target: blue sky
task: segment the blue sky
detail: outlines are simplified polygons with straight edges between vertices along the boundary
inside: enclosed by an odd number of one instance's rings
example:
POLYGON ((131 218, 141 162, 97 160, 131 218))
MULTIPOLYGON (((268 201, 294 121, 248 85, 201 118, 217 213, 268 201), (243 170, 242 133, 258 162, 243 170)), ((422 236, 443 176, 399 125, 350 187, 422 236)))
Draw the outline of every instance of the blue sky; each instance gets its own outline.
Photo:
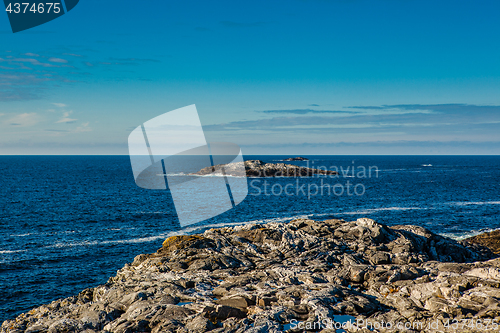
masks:
POLYGON ((81 0, 75 9, 55 21, 12 35, 6 14, 0 14, 0 154, 127 154, 127 137, 133 128, 159 114, 191 104, 196 104, 209 141, 229 141, 239 144, 247 154, 500 154, 500 2, 383 0, 375 1, 340 0, 306 0, 237 2, 167 1, 142 0, 137 2, 81 0))

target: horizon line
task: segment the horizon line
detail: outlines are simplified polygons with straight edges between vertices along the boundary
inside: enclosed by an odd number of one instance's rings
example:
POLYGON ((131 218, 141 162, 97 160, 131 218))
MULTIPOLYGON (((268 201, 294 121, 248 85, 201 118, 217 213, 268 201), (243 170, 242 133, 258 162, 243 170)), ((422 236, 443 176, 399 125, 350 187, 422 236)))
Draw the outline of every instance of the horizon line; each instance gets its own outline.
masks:
MULTIPOLYGON (((500 156, 500 154, 351 154, 289 154, 247 154, 242 157, 249 156, 282 156, 299 155, 295 157, 304 156, 500 156)), ((0 154, 0 157, 5 156, 131 156, 128 154, 0 154)), ((149 156, 148 154, 143 156, 149 156)))

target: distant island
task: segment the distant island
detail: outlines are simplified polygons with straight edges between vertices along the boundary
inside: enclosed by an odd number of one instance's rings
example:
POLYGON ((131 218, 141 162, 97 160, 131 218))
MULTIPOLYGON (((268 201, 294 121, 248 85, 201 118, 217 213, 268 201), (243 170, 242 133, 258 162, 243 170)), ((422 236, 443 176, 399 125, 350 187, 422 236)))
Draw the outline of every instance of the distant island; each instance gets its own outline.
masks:
POLYGON ((260 160, 251 160, 249 161, 216 165, 213 167, 206 167, 195 173, 190 174, 193 175, 208 175, 213 173, 223 175, 238 176, 242 177, 246 175, 248 177, 306 177, 316 175, 338 175, 338 172, 329 170, 316 169, 281 163, 266 163, 260 160))
POLYGON ((309 159, 302 157, 292 157, 294 158, 289 158, 282 160, 285 161, 309 161, 309 159))

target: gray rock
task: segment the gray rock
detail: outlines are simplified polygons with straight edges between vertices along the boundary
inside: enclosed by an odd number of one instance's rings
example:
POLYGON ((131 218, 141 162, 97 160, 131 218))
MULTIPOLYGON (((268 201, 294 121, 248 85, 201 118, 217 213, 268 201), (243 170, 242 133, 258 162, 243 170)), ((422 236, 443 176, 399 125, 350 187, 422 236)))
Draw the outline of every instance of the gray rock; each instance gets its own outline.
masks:
POLYGON ((212 330, 216 328, 216 327, 211 321, 204 317, 204 316, 200 315, 189 321, 187 323, 185 327, 189 332, 207 332, 212 330))
POLYGON ((220 305, 224 305, 244 310, 248 307, 256 304, 255 299, 256 298, 250 298, 243 296, 237 296, 239 295, 235 296, 226 297, 216 301, 216 303, 220 305))
POLYGON ((203 311, 206 318, 222 320, 233 317, 238 318, 243 318, 247 317, 245 311, 240 310, 240 309, 224 305, 218 305, 215 307, 206 307, 203 311))
POLYGON ((377 265, 389 264, 391 263, 391 259, 389 254, 385 252, 377 252, 371 256, 370 255, 370 259, 369 259, 372 264, 377 265))

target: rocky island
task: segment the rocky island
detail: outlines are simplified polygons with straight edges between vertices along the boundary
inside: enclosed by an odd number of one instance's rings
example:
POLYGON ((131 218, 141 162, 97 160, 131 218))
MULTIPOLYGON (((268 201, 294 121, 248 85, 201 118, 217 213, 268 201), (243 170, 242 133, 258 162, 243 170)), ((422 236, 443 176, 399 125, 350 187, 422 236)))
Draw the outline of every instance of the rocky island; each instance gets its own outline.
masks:
POLYGON ((83 290, 77 295, 41 306, 3 323, 1 333, 38 332, 128 332, 301 332, 307 329, 311 331, 334 332, 337 324, 343 324, 346 332, 494 332, 492 323, 500 323, 500 260, 488 248, 469 242, 459 242, 437 235, 419 226, 403 225, 389 227, 364 218, 353 221, 333 220, 319 221, 300 219, 285 223, 252 224, 208 230, 201 234, 169 237, 156 253, 140 255, 121 269, 103 285, 83 290), (380 328, 380 323, 411 325, 411 329, 380 328), (453 325, 453 320, 468 323, 483 323, 482 328, 453 325), (362 323, 371 323, 372 329, 364 327, 362 323), (354 322, 350 325, 345 322, 350 319, 354 322))
POLYGON ((219 164, 212 167, 206 167, 191 175, 206 175, 214 173, 218 174, 224 174, 233 176, 262 177, 305 177, 317 175, 338 175, 338 172, 328 170, 303 167, 282 163, 266 163, 260 160, 249 160, 249 161, 225 164, 219 164))
POLYGON ((292 157, 294 158, 289 158, 282 160, 285 161, 308 161, 309 159, 302 157, 292 157))

